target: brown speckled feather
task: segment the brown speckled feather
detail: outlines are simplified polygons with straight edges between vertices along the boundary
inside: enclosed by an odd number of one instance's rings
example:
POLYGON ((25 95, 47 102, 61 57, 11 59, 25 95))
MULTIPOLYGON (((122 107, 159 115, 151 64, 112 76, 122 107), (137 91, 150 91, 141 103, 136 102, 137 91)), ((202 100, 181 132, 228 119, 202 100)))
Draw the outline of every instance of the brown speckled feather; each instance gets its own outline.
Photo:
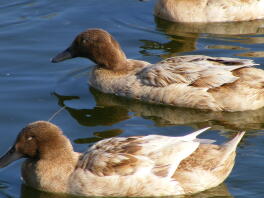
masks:
POLYGON ((227 58, 223 58, 219 57, 215 58, 206 56, 202 56, 185 56, 173 57, 165 60, 146 68, 140 72, 138 74, 143 84, 156 87, 165 87, 175 83, 180 84, 184 84, 197 87, 210 88, 219 87, 224 84, 229 83, 236 81, 240 77, 233 75, 232 71, 237 69, 251 66, 256 65, 253 61, 247 59, 227 58))
POLYGON ((199 140, 194 137, 200 133, 207 129, 197 131, 190 139, 190 136, 176 137, 171 137, 155 135, 133 137, 125 138, 112 138, 101 141, 89 149, 81 158, 78 165, 79 168, 86 169, 99 176, 117 175, 121 176, 137 174, 142 170, 145 172, 149 172, 156 175, 166 177, 170 177, 176 169, 181 160, 187 157, 196 150, 199 145, 199 140))

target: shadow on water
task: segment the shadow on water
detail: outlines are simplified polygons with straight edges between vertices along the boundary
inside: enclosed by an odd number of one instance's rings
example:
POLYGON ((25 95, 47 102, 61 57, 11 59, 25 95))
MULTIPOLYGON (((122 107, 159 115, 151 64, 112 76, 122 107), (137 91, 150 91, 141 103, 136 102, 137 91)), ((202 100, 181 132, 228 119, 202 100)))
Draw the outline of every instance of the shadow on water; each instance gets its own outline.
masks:
MULTIPOLYGON (((192 195, 180 196, 168 196, 165 198, 220 198, 218 197, 225 198, 231 198, 233 197, 228 190, 225 184, 221 184, 221 185, 203 192, 192 195)), ((80 198, 80 196, 69 195, 65 195, 52 193, 44 192, 36 190, 23 184, 21 186, 21 198, 26 198, 30 197, 39 198, 80 198)))
MULTIPOLYGON (((134 113, 133 116, 139 116, 145 119, 152 120, 156 126, 185 125, 192 126, 196 128, 200 128, 210 126, 214 129, 227 131, 250 130, 257 130, 264 129, 264 108, 254 111, 232 112, 218 112, 197 110, 195 109, 180 108, 162 105, 154 105, 131 99, 121 97, 110 94, 105 94, 93 88, 90 88, 90 92, 93 96, 96 102, 96 106, 91 109, 75 109, 67 106, 65 102, 68 100, 78 99, 78 96, 64 96, 54 93, 58 100, 58 104, 65 107, 72 117, 82 125, 87 126, 97 126, 95 125, 105 126, 112 125, 131 118, 130 112, 134 113)), ((113 134, 119 134, 119 132, 113 131, 113 134)))

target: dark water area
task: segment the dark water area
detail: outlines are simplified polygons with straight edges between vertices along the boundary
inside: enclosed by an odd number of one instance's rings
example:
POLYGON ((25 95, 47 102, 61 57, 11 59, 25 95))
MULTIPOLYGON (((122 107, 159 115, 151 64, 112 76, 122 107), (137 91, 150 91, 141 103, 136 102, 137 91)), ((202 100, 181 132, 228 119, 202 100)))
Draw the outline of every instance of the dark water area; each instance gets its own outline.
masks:
MULTIPOLYGON (((261 65, 257 66, 264 69, 264 20, 234 23, 198 24, 186 24, 172 23, 153 17, 153 8, 156 1, 141 2, 134 0, 45 0, 41 1, 27 0, 2 0, 0 4, 0 94, 0 154, 4 153, 14 141, 18 132, 28 123, 38 120, 49 120, 55 112, 64 107, 51 121, 60 126, 73 144, 75 150, 82 152, 95 142, 108 137, 152 134, 175 135, 184 135, 191 131, 208 126, 212 127, 209 131, 201 135, 202 138, 214 139, 221 143, 233 137, 237 131, 247 130, 246 134, 239 146, 235 166, 231 174, 224 183, 216 188, 191 196, 184 196, 190 198, 218 197, 229 198, 263 197, 264 191, 263 184, 264 168, 264 108, 254 111, 230 113, 224 112, 209 112, 155 105, 152 105, 99 92, 88 85, 87 78, 92 61, 82 59, 74 59, 58 64, 50 64, 50 59, 59 52, 66 48, 76 35, 88 28, 102 28, 110 32, 120 43, 127 57, 147 61, 154 63, 168 57, 189 54, 199 54, 215 56, 250 58, 261 65)), ((5 168, 0 171, 0 197, 17 198, 50 198, 75 197, 42 192, 23 185, 20 175, 20 167, 23 159, 5 168)))

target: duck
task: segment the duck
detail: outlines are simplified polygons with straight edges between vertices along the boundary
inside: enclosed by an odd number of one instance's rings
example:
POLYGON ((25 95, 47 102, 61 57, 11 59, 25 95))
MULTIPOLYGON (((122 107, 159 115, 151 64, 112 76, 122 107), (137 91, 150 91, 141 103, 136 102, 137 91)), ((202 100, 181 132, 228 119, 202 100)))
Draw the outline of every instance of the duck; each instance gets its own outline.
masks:
POLYGON ((236 58, 222 57, 213 57, 202 55, 190 55, 170 57, 155 64, 140 60, 128 59, 118 43, 108 32, 102 29, 88 29, 78 35, 67 49, 52 58, 51 62, 55 63, 77 57, 82 57, 87 58, 97 64, 91 68, 89 76, 89 82, 90 86, 102 92, 116 95, 156 104, 161 104, 189 108, 217 111, 228 111, 232 112, 237 111, 255 110, 264 107, 264 70, 253 67, 257 65, 253 60, 236 58))
POLYGON ((263 7, 264 9, 264 0, 186 0, 157 0, 154 10, 154 15, 158 17, 172 22, 197 23, 223 22, 248 21, 264 18, 263 7))
POLYGON ((58 126, 47 121, 36 121, 25 126, 19 133, 13 145, 8 152, 0 158, 0 168, 5 167, 14 161, 22 158, 26 158, 22 165, 22 177, 25 184, 39 190, 43 191, 84 196, 119 196, 132 197, 161 196, 191 194, 217 186, 226 179, 234 166, 237 146, 245 132, 240 132, 231 140, 220 145, 213 144, 215 140, 195 138, 200 134, 210 128, 204 128, 183 136, 174 137, 172 136, 154 135, 121 137, 114 137, 102 140, 96 143, 83 153, 75 152, 69 139, 63 135, 63 131, 58 126))

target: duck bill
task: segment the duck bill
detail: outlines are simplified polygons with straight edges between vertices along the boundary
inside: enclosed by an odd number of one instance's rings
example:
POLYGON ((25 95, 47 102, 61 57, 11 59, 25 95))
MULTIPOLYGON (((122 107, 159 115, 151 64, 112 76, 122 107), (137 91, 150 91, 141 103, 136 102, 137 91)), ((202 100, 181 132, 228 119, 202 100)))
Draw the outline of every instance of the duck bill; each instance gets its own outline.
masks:
POLYGON ((70 46, 69 48, 68 48, 54 57, 54 59, 53 57, 51 61, 52 63, 56 63, 69 59, 71 59, 76 57, 71 48, 70 46))
POLYGON ((9 150, 9 151, 0 158, 0 168, 4 168, 5 167, 14 161, 15 161, 25 156, 22 155, 24 154, 22 154, 17 151, 16 150, 14 146, 9 150))

